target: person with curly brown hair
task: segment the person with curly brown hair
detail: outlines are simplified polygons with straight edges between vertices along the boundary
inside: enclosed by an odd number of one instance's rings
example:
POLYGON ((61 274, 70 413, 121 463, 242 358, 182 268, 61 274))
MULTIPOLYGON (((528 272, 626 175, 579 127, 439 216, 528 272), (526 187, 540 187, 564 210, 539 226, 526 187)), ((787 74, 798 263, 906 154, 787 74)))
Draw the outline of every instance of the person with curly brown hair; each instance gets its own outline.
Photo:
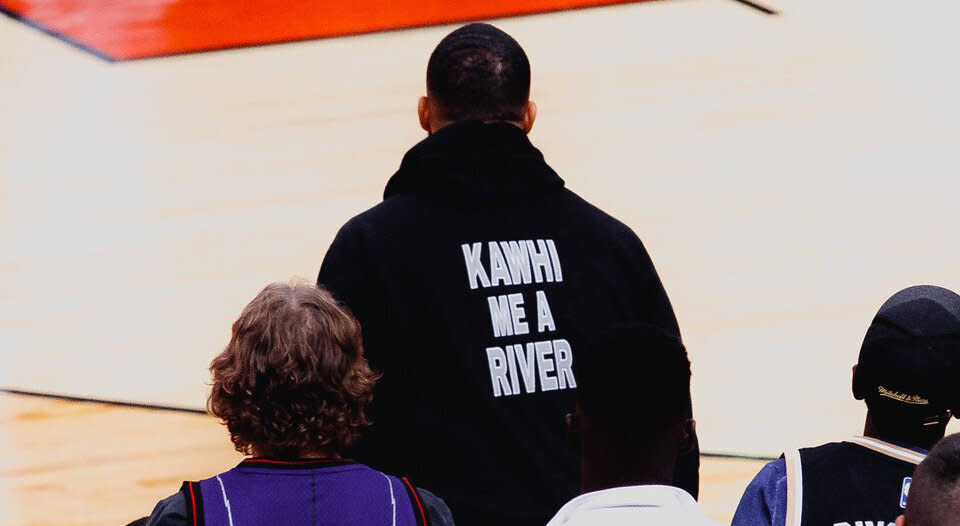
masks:
POLYGON ((208 411, 223 421, 237 450, 249 456, 234 468, 199 482, 185 482, 179 492, 159 502, 150 517, 137 522, 151 526, 315 525, 342 526, 445 526, 455 524, 444 501, 412 484, 408 479, 388 475, 343 457, 368 422, 364 412, 379 376, 369 367, 364 355, 359 323, 322 288, 313 285, 275 283, 267 286, 250 302, 233 325, 230 343, 211 363, 212 387, 208 402, 208 411))

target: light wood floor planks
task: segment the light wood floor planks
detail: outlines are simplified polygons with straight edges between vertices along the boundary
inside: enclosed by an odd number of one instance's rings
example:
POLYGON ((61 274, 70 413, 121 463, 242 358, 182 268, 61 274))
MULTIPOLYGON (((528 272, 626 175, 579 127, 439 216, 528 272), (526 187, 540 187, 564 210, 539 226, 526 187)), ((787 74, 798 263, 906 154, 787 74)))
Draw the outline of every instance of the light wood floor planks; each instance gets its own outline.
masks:
MULTIPOLYGON (((0 524, 7 526, 87 526, 122 525, 137 517, 148 514, 157 501, 177 491, 182 481, 206 478, 235 465, 242 456, 233 451, 226 430, 210 416, 4 394, 0 394, 0 442, 7 454, 0 456, 0 524)), ((703 460, 701 501, 713 519, 724 521, 730 518, 743 489, 762 464, 758 462, 708 458, 703 460)))
POLYGON ((49 525, 121 525, 149 513, 157 501, 177 491, 183 481, 208 476, 239 461, 241 456, 233 450, 224 429, 212 417, 183 413, 127 408, 107 405, 0 394, 0 426, 14 454, 4 455, 0 465, 0 486, 6 489, 4 497, 13 515, 0 522, 6 525, 40 526, 49 525))

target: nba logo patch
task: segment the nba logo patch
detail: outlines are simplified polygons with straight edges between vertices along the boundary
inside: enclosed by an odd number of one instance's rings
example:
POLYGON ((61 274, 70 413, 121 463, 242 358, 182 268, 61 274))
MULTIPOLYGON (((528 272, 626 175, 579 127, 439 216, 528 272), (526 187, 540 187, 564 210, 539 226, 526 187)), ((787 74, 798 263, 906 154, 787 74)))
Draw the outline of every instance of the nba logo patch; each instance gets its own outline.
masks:
POLYGON ((912 477, 905 477, 903 481, 902 486, 900 500, 900 506, 903 510, 907 507, 907 500, 911 485, 912 477))

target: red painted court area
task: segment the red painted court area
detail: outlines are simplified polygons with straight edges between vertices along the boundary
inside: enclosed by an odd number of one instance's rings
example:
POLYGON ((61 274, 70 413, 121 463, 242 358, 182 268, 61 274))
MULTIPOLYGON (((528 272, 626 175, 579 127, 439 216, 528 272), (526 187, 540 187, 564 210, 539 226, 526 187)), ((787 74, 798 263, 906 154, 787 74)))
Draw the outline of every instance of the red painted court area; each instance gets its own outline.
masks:
POLYGON ((0 6, 5 12, 38 28, 111 60, 123 60, 293 41, 420 26, 622 3, 630 0, 474 0, 461 2, 446 0, 355 0, 351 1, 267 0, 0 0, 0 6))

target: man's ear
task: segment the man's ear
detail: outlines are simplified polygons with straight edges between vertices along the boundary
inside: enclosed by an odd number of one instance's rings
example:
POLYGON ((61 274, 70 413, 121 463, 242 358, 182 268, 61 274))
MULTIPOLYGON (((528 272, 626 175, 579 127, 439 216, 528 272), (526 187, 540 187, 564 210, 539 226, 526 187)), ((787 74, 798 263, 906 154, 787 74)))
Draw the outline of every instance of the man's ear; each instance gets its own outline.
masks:
POLYGON ((537 115, 537 107, 536 103, 532 101, 528 101, 526 108, 523 115, 523 119, 522 123, 524 132, 528 133, 531 131, 537 115))
POLYGON ((428 134, 432 132, 430 115, 429 100, 427 96, 421 96, 418 101, 417 111, 420 125, 428 134))
POLYGON ((854 364, 852 368, 852 390, 855 400, 863 400, 866 396, 865 389, 862 384, 864 383, 863 379, 858 376, 858 364, 854 364))
POLYGON ((901 514, 896 518, 895 522, 896 526, 905 526, 905 516, 901 514))

